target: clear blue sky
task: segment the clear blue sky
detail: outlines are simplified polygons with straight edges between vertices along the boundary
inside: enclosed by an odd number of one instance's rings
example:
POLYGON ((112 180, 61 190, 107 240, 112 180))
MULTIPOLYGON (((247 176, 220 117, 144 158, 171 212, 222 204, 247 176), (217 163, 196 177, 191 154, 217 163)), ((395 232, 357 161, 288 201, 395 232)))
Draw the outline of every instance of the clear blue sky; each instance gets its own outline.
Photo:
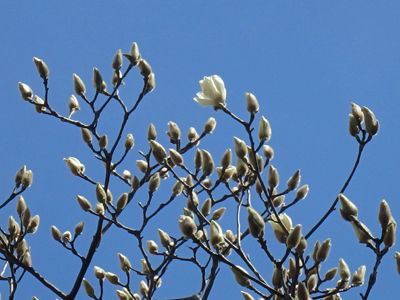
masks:
MULTIPOLYGON (((273 134, 269 143, 276 151, 272 163, 279 171, 282 187, 295 170, 301 169, 302 182, 310 185, 309 197, 289 213, 294 223, 301 223, 305 232, 319 219, 335 198, 350 172, 357 153, 358 144, 348 133, 348 116, 351 102, 370 108, 381 123, 380 133, 367 146, 358 171, 346 194, 359 208, 360 218, 376 235, 380 234, 377 213, 380 200, 387 199, 395 219, 400 220, 399 156, 400 35, 400 4, 396 1, 278 1, 218 1, 100 1, 95 3, 80 1, 58 2, 13 2, 0 3, 0 40, 2 107, 0 114, 2 146, 1 150, 0 197, 5 200, 13 189, 14 175, 25 163, 34 173, 34 184, 23 194, 31 212, 42 216, 38 232, 28 237, 34 267, 63 291, 69 291, 73 276, 78 271, 79 261, 53 241, 50 234, 50 225, 56 225, 61 231, 70 230, 83 219, 86 224, 84 235, 77 240, 77 248, 84 254, 91 239, 95 223, 93 218, 81 211, 76 202, 76 193, 95 201, 93 187, 70 174, 61 158, 71 156, 78 157, 86 166, 86 173, 98 181, 102 180, 104 171, 81 140, 79 129, 39 114, 19 97, 18 81, 28 84, 38 96, 43 97, 43 86, 32 61, 33 56, 43 59, 50 69, 50 102, 59 112, 67 115, 68 98, 73 92, 72 73, 78 74, 86 84, 88 95, 94 94, 91 88, 92 68, 97 67, 109 85, 112 72, 111 61, 118 48, 127 54, 133 41, 138 43, 142 55, 151 65, 156 76, 156 89, 146 98, 130 122, 125 134, 134 133, 136 145, 122 168, 138 174, 134 161, 140 159, 137 150, 148 150, 145 134, 150 121, 156 126, 160 141, 169 147, 166 132, 169 120, 178 123, 184 135, 192 125, 200 131, 205 121, 211 116, 217 119, 217 127, 213 135, 201 142, 200 147, 213 153, 216 163, 227 148, 233 148, 233 136, 245 139, 245 132, 223 113, 200 107, 192 99, 200 89, 198 82, 203 76, 217 74, 226 82, 228 108, 241 117, 248 119, 245 109, 245 91, 257 96, 261 109, 258 117, 264 115, 271 123, 273 134)), ((331 259, 322 267, 325 271, 337 265, 340 257, 345 259, 353 273, 360 265, 366 264, 369 275, 375 255, 357 241, 350 225, 342 220, 337 210, 309 241, 309 253, 316 239, 332 238, 331 259)), ((124 253, 135 267, 140 268, 140 258, 133 239, 112 229, 103 241, 93 263, 121 276, 117 253, 124 253)), ((177 265, 166 278, 156 298, 184 297, 198 292, 200 274, 184 265, 177 265)), ((393 254, 399 247, 395 246, 383 260, 371 299, 395 299, 400 292, 393 254)), ((231 272, 223 266, 211 299, 242 299, 240 288, 234 281, 231 272)), ((156 227, 164 228, 173 235, 179 236, 177 220, 186 199, 182 201, 147 232, 149 239, 157 239, 156 227)), ((18 289, 17 299, 28 299, 35 294, 40 300, 56 298, 28 274, 18 289)), ((133 74, 120 94, 127 103, 134 101, 141 85, 140 76, 133 74)), ((111 137, 117 130, 118 110, 114 105, 98 129, 111 137)), ((248 250, 253 260, 266 266, 262 268, 265 279, 271 277, 272 264, 261 254, 256 244, 249 243, 248 250)), ((8 216, 15 213, 15 202, 0 212, 0 225, 6 228, 8 216)), ((137 208, 131 206, 122 219, 133 227, 137 208)), ((74 117, 84 122, 89 120, 90 113, 81 100, 81 109, 74 117)), ((365 286, 342 295, 342 299, 357 299, 358 293, 365 291, 365 286)), ((220 222, 224 231, 232 225, 233 215, 228 213, 220 222)), ((105 283, 107 298, 115 297, 115 287, 105 283)), ((111 187, 115 198, 125 190, 114 180, 115 188, 111 187)), ((162 188, 169 192, 174 180, 162 181, 162 188)), ((7 296, 7 285, 0 281, 0 292, 7 296)), ((191 163, 194 152, 185 155, 185 161, 191 163)), ((271 229, 265 238, 275 244, 271 229)), ((86 277, 94 284, 92 267, 86 277)), ((155 201, 164 201, 161 191, 155 201)))

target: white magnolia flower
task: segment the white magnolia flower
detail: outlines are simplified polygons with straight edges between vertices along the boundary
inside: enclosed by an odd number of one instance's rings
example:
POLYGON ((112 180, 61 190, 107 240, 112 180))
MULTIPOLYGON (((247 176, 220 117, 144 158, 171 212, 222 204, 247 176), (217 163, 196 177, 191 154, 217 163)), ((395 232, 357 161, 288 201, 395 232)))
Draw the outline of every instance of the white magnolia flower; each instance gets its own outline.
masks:
POLYGON ((225 106, 226 96, 226 91, 224 83, 222 79, 218 75, 214 75, 210 77, 204 77, 204 79, 199 81, 202 91, 197 93, 194 99, 197 102, 202 106, 209 106, 218 107, 221 103, 221 105, 225 106))
POLYGON ((73 175, 77 176, 83 173, 85 169, 85 165, 81 164, 79 160, 73 157, 69 157, 68 159, 63 159, 66 163, 68 167, 73 175))

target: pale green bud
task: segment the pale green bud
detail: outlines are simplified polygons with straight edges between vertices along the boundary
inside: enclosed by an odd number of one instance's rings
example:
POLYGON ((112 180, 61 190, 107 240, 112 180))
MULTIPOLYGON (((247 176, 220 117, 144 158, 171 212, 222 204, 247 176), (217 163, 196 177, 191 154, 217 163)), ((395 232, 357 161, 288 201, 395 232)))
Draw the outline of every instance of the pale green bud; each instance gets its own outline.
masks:
POLYGON ((364 120, 364 115, 361 108, 357 104, 353 103, 351 103, 351 108, 352 114, 358 123, 359 121, 360 125, 364 120))
POLYGON ((353 116, 355 115, 350 114, 349 117, 349 131, 350 135, 354 137, 357 136, 360 130, 357 119, 353 116))
MULTIPOLYGON (((274 207, 278 207, 281 206, 285 199, 285 195, 280 195, 282 196, 279 196, 273 199, 273 203, 274 207)), ((256 184, 257 186, 257 181, 256 184)))
POLYGON ((26 207, 22 213, 21 221, 23 226, 26 227, 28 226, 31 220, 31 215, 30 211, 28 207, 26 207))
POLYGON ((74 86, 74 90, 77 95, 82 96, 86 91, 86 90, 85 86, 83 82, 80 78, 79 76, 74 73, 73 76, 74 86))
POLYGON ((208 134, 212 134, 212 133, 216 126, 216 122, 215 118, 211 117, 207 120, 207 121, 204 126, 204 132, 208 134))
POLYGON ((36 112, 38 113, 42 113, 47 110, 46 109, 44 105, 44 101, 39 97, 36 94, 34 97, 35 101, 34 99, 35 104, 34 107, 36 112))
POLYGON ((34 233, 36 232, 39 225, 40 219, 39 215, 35 215, 31 220, 29 223, 29 225, 27 227, 27 233, 34 233))
POLYGON ((325 273, 324 280, 325 281, 330 281, 334 279, 337 273, 338 269, 339 268, 333 268, 329 270, 325 273))
POLYGON ((108 281, 112 284, 115 285, 119 284, 119 277, 115 274, 108 272, 107 272, 105 276, 108 281))
POLYGON ((378 215, 378 219, 382 227, 382 228, 386 228, 386 227, 389 223, 392 217, 391 214, 390 208, 386 201, 384 200, 382 200, 380 204, 378 215))
POLYGON ((140 172, 145 173, 147 172, 148 167, 148 163, 146 161, 142 160, 138 160, 137 159, 136 164, 140 172))
POLYGON ((96 299, 93 286, 84 278, 82 282, 85 292, 90 298, 92 298, 96 299))
POLYGON ((259 238, 263 237, 265 228, 265 223, 263 219, 259 213, 256 210, 249 206, 247 209, 248 214, 247 219, 249 227, 249 230, 251 234, 254 238, 259 238))
POLYGON ((268 145, 264 145, 263 148, 263 153, 264 157, 265 157, 269 160, 273 159, 274 155, 274 151, 273 151, 272 147, 271 147, 268 145))
POLYGON ((242 159, 238 157, 237 160, 236 171, 236 175, 239 177, 246 175, 246 174, 248 170, 247 161, 246 157, 245 157, 242 159))
POLYGON ((139 61, 141 56, 140 57, 139 49, 136 43, 137 42, 134 42, 131 47, 130 52, 129 54, 124 54, 125 57, 129 60, 131 65, 134 66, 136 66, 137 65, 139 61))
POLYGON ((247 147, 244 141, 236 137, 234 137, 235 147, 235 153, 237 157, 242 159, 247 155, 248 151, 247 147))
POLYGON ((122 68, 122 53, 120 49, 119 49, 115 55, 113 59, 112 64, 113 69, 118 71, 119 70, 122 68))
POLYGON ((396 236, 395 231, 396 231, 396 227, 395 223, 391 223, 387 226, 385 235, 383 240, 385 247, 389 248, 393 246, 395 243, 396 236))
POLYGON ((34 56, 33 60, 39 74, 41 78, 45 79, 47 78, 49 74, 49 70, 47 66, 42 60, 35 57, 34 56))
POLYGON ((97 215, 104 215, 105 213, 105 209, 104 204, 100 203, 97 203, 95 206, 95 210, 94 210, 97 215))
POLYGON ((125 272, 129 272, 131 268, 131 266, 130 262, 127 257, 123 255, 120 253, 118 253, 118 254, 120 265, 121 270, 125 272))
POLYGON ((289 191, 291 191, 296 190, 300 183, 301 178, 300 174, 300 170, 297 170, 292 177, 288 180, 287 185, 289 191))
POLYGON ((84 229, 84 222, 82 221, 83 222, 79 222, 74 228, 74 232, 75 236, 81 235, 84 229))
POLYGON ((147 134, 147 138, 150 142, 150 140, 155 140, 157 137, 157 135, 155 127, 152 123, 150 123, 148 129, 147 134))
POLYGON ((150 66, 146 60, 142 59, 141 58, 138 64, 139 70, 142 76, 144 77, 148 77, 152 72, 151 66, 150 66))
POLYGON ((259 110, 259 106, 258 102, 256 98, 253 94, 249 93, 245 93, 246 97, 246 109, 249 113, 254 114, 258 112, 259 110))
POLYGON ((97 201, 100 203, 105 203, 106 201, 106 193, 103 187, 100 183, 96 183, 96 187, 95 190, 97 201))
POLYGON ((30 170, 29 170, 25 172, 22 178, 22 182, 21 183, 24 188, 30 187, 32 183, 33 179, 33 172, 30 170))
POLYGON ((108 144, 108 140, 107 135, 102 135, 104 136, 101 136, 98 142, 100 149, 102 149, 102 150, 106 148, 108 144))
POLYGON ((268 181, 268 186, 273 189, 274 188, 276 188, 279 184, 279 175, 277 170, 271 165, 269 165, 268 181))
POLYGON ((54 240, 59 241, 61 238, 61 233, 56 226, 51 226, 51 234, 54 240))
POLYGON ((218 223, 213 220, 211 220, 210 225, 210 230, 209 228, 210 234, 210 240, 209 238, 210 244, 214 247, 212 248, 218 249, 223 243, 224 245, 224 237, 223 232, 221 228, 218 223))
POLYGON ((221 159, 221 165, 224 170, 225 170, 231 165, 232 161, 232 153, 231 149, 227 149, 221 159))
POLYGON ((260 120, 260 122, 258 134, 260 141, 265 142, 269 141, 272 133, 270 125, 267 119, 263 118, 265 117, 263 115, 260 120))
POLYGON ((32 101, 33 93, 30 87, 27 85, 23 83, 19 82, 18 85, 21 96, 23 100, 28 101, 32 101))
POLYGON ((69 99, 68 105, 69 113, 69 118, 78 110, 80 110, 80 107, 77 98, 73 95, 71 95, 69 99))
POLYGON ((342 280, 347 281, 349 280, 350 276, 350 271, 348 266, 345 261, 341 258, 340 260, 339 258, 339 275, 342 280))
POLYGON ((195 166, 196 170, 200 170, 202 168, 203 162, 203 157, 202 153, 200 149, 196 149, 194 161, 195 166))
POLYGON ((213 172, 215 166, 211 155, 208 151, 204 150, 202 150, 202 155, 203 159, 202 170, 204 175, 206 176, 210 176, 213 172))
POLYGON ((198 197, 196 192, 192 191, 191 194, 188 195, 187 200, 187 208, 192 211, 194 211, 197 206, 198 206, 199 202, 198 197))
POLYGON ((209 215, 211 210, 212 202, 211 198, 207 198, 203 204, 201 208, 201 213, 202 211, 203 216, 207 216, 209 215))
POLYGON ((170 141, 175 144, 180 140, 181 132, 177 124, 171 121, 169 123, 168 121, 169 131, 165 133, 170 137, 170 141))
POLYGON ((376 120, 374 113, 366 107, 363 107, 362 110, 364 114, 365 120, 364 118, 365 124, 365 128, 368 133, 372 135, 376 135, 378 133, 379 129, 379 122, 380 121, 376 120))
POLYGON ((183 163, 183 158, 181 154, 177 151, 173 149, 169 149, 169 153, 172 161, 174 165, 181 166, 183 163))
POLYGON ((328 238, 321 244, 316 254, 316 262, 323 262, 328 258, 331 248, 331 240, 332 239, 328 238))
POLYGON ((81 132, 83 141, 88 145, 91 145, 92 143, 92 137, 90 131, 86 128, 81 128, 81 132))
POLYGON ((202 185, 206 188, 211 188, 211 187, 213 184, 212 180, 210 179, 212 178, 209 178, 205 179, 202 183, 202 185))
POLYGON ((197 230, 197 227, 194 221, 191 217, 183 215, 181 215, 178 222, 179 224, 179 228, 182 234, 189 238, 193 236, 194 232, 195 234, 197 230))
MULTIPOLYGON (((188 135, 187 136, 189 141, 192 142, 196 141, 199 137, 199 135, 197 133, 196 129, 194 127, 190 127, 188 133, 188 135)), ((197 145, 200 143, 198 142, 196 145, 197 145)))
POLYGON ((212 220, 218 221, 219 220, 223 217, 224 214, 226 209, 225 207, 222 207, 218 209, 213 212, 212 216, 212 220))
POLYGON ((120 290, 116 290, 116 295, 117 293, 118 300, 130 300, 130 294, 125 293, 125 292, 120 290))
POLYGON ((298 190, 296 194, 296 199, 301 200, 305 198, 306 198, 307 195, 309 191, 309 187, 306 183, 306 185, 304 185, 300 188, 298 190))
POLYGON ((18 201, 17 202, 16 211, 19 217, 21 217, 22 214, 26 207, 26 204, 24 199, 22 195, 19 195, 18 201))
POLYGON ((153 255, 157 253, 158 251, 158 246, 153 240, 149 240, 146 242, 147 246, 147 251, 151 254, 153 255))
POLYGON ((135 174, 132 179, 131 185, 132 189, 136 191, 137 190, 140 188, 140 182, 137 176, 135 174))
POLYGON ((351 280, 351 284, 356 286, 360 286, 363 285, 365 277, 366 267, 365 265, 361 266, 360 266, 358 270, 354 272, 354 273, 351 280))
POLYGON ((307 282, 307 289, 312 292, 316 287, 317 285, 317 279, 316 274, 312 274, 309 278, 307 282))
POLYGON ((149 192, 153 192, 157 191, 158 188, 160 184, 160 177, 159 172, 156 172, 150 179, 148 185, 149 192))
POLYGON ((171 244, 170 236, 165 232, 160 229, 158 229, 158 233, 161 245, 166 248, 168 248, 170 247, 172 243, 171 244))
POLYGON ((149 288, 146 283, 142 280, 140 283, 139 290, 140 294, 144 297, 147 298, 147 293, 148 295, 149 288))
POLYGON ((244 298, 244 300, 254 300, 254 299, 249 293, 242 291, 241 292, 244 298))
POLYGON ((396 259, 396 266, 398 274, 400 275, 400 253, 396 251, 393 257, 396 259))
POLYGON ((125 141, 124 145, 126 150, 128 151, 132 149, 134 146, 134 138, 132 134, 128 134, 125 141))
POLYGON ((339 200, 342 206, 339 210, 343 219, 347 221, 351 221, 351 216, 357 217, 358 215, 358 210, 356 206, 346 197, 342 194, 339 194, 339 200))
POLYGON ((152 153, 154 157, 159 164, 163 164, 164 160, 167 156, 167 154, 163 146, 154 140, 150 140, 149 142, 152 150, 152 153))
POLYGON ((22 263, 29 267, 33 266, 32 265, 31 256, 29 252, 26 252, 22 258, 22 263))
MULTIPOLYGON (((244 287, 247 287, 251 285, 249 278, 242 274, 244 273, 248 275, 249 275, 247 271, 241 267, 237 265, 234 267, 230 266, 229 268, 231 269, 233 273, 238 284, 244 287)), ((400 257, 400 254, 399 255, 400 257)))
POLYGON ((25 253, 29 251, 29 249, 28 244, 24 238, 21 242, 20 240, 15 250, 17 254, 18 257, 22 257, 25 253))
POLYGON ((286 243, 287 247, 291 249, 291 248, 295 248, 300 242, 302 236, 301 233, 302 226, 299 224, 292 229, 287 238, 286 243))
POLYGON ((103 80, 101 75, 98 69, 96 68, 94 68, 93 71, 93 77, 92 82, 93 80, 93 85, 97 92, 101 92, 103 89, 103 80))
POLYGON ((102 268, 95 266, 94 269, 94 275, 96 279, 102 280, 106 277, 106 273, 102 268))
POLYGON ((359 243, 363 243, 365 244, 370 242, 373 238, 372 234, 368 228, 362 223, 360 222, 356 222, 352 221, 350 222, 357 237, 359 241, 359 243))
POLYGON ((150 73, 150 74, 147 78, 145 93, 149 93, 149 92, 153 91, 156 85, 155 80, 155 75, 154 73, 150 73))
POLYGON ((116 203, 116 207, 118 211, 120 211, 124 209, 127 204, 128 200, 128 195, 127 193, 123 193, 117 200, 116 203))
MULTIPOLYGON (((184 186, 181 181, 178 180, 174 185, 172 188, 172 191, 175 196, 177 196, 181 194, 183 190, 184 186)), ((181 180, 184 180, 184 178, 181 178, 181 180)))
POLYGON ((79 195, 77 195, 77 200, 79 204, 84 211, 89 211, 91 209, 91 205, 89 201, 84 197, 79 195))
POLYGON ((297 292, 297 296, 298 300, 308 300, 310 299, 309 294, 309 292, 306 286, 300 281, 299 282, 297 292))
POLYGON ((22 179, 26 171, 26 166, 24 165, 16 174, 14 180, 16 184, 17 188, 18 187, 21 185, 22 181, 22 179))

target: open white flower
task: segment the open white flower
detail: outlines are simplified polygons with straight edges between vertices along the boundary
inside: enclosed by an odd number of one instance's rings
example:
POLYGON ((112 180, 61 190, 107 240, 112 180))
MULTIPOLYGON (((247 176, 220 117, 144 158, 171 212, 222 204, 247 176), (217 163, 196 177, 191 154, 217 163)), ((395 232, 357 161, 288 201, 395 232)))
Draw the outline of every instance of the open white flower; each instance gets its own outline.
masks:
POLYGON ((226 91, 224 83, 220 76, 216 75, 212 75, 211 77, 204 77, 204 79, 199 81, 202 91, 197 93, 194 99, 197 102, 202 106, 209 106, 218 107, 221 103, 221 105, 225 106, 226 96, 226 91))

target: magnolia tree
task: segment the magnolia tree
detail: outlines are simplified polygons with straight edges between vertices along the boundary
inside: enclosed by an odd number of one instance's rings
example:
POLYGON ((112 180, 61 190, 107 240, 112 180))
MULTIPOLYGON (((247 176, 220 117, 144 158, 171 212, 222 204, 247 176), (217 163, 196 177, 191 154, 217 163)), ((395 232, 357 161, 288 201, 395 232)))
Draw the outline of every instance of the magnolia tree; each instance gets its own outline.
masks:
MULTIPOLYGON (((229 267, 232 283, 241 285, 243 299, 341 299, 340 295, 354 288, 359 288, 361 299, 367 299, 376 281, 378 268, 382 258, 394 244, 396 225, 387 203, 383 199, 379 207, 378 220, 382 229, 376 236, 359 220, 357 207, 343 194, 356 170, 366 144, 378 133, 379 123, 370 109, 352 103, 349 118, 349 131, 359 145, 358 155, 352 171, 328 211, 321 212, 322 218, 306 233, 301 224, 293 224, 289 213, 309 192, 308 184, 300 185, 300 169, 281 186, 277 168, 270 165, 275 153, 268 143, 271 137, 271 128, 267 118, 259 115, 259 104, 254 94, 246 93, 247 122, 227 108, 225 84, 217 74, 200 80, 201 90, 194 99, 202 107, 210 106, 219 113, 227 114, 232 122, 238 122, 247 136, 246 141, 233 136, 232 148, 225 151, 220 162, 214 162, 211 152, 199 148, 200 141, 212 133, 216 126, 215 118, 208 119, 199 135, 193 127, 188 130, 187 138, 183 137, 177 123, 168 122, 170 143, 163 145, 157 141, 156 127, 150 122, 147 133, 148 143, 136 146, 141 159, 136 161, 137 170, 119 173, 117 169, 131 153, 134 146, 134 136, 125 132, 130 116, 138 109, 143 98, 155 88, 155 77, 149 64, 140 56, 138 45, 134 42, 128 55, 118 50, 112 61, 112 88, 108 88, 98 69, 94 68, 93 79, 94 97, 89 100, 85 85, 78 75, 73 74, 74 95, 69 98, 69 116, 64 116, 53 109, 49 95, 49 71, 42 59, 33 59, 44 86, 42 98, 34 94, 28 85, 19 82, 19 93, 27 103, 32 104, 38 113, 50 116, 81 130, 82 138, 88 149, 105 168, 104 174, 89 174, 78 158, 71 157, 63 159, 73 175, 93 186, 93 195, 77 196, 77 208, 86 212, 87 217, 98 222, 94 232, 84 232, 84 222, 78 223, 72 232, 60 232, 56 224, 48 229, 53 239, 61 244, 60 251, 69 251, 81 261, 80 267, 73 278, 74 284, 66 291, 51 283, 52 278, 43 278, 26 241, 39 227, 39 215, 33 216, 21 195, 32 183, 33 173, 24 166, 16 174, 14 192, 0 206, 16 205, 16 214, 9 216, 7 228, 1 228, 0 245, 1 258, 5 263, 0 275, 1 280, 9 286, 9 299, 14 299, 18 293, 18 284, 28 272, 60 299, 76 299, 79 290, 83 288, 89 298, 104 299, 106 290, 116 290, 116 298, 122 300, 163 298, 162 279, 175 263, 188 264, 197 268, 200 282, 197 294, 180 299, 210 299, 216 280, 225 265, 229 267), (343 258, 329 257, 331 242, 329 237, 312 245, 307 242, 312 235, 338 206, 344 220, 350 223, 360 243, 364 243, 375 255, 376 261, 372 271, 363 266, 351 271, 343 258), (110 272, 100 265, 94 265, 93 259, 111 227, 117 228, 121 237, 133 240, 139 250, 140 256, 119 252, 119 264, 124 276, 110 272), (119 92, 124 79, 137 69, 143 77, 143 87, 134 104, 130 106, 122 99, 119 92), (117 136, 109 137, 98 130, 102 115, 112 101, 120 107, 119 130, 117 136), (174 223, 180 235, 169 234, 165 228, 158 228, 158 240, 146 237, 149 226, 158 222, 161 213, 166 210, 175 219, 174 223), (81 109, 80 102, 92 113, 92 121, 85 124, 75 119, 75 113, 81 109), (82 233, 93 237, 83 255, 75 248, 82 233), (258 256, 264 256, 264 262, 258 265, 249 259, 249 246, 258 243, 258 256), (125 191, 113 200, 112 176, 125 185, 125 191), (135 224, 121 220, 128 207, 135 211, 135 224), (171 181, 172 190, 169 194, 157 192, 162 181, 171 181), (329 258, 338 263, 337 267, 322 271, 324 264, 329 258), (175 211, 174 204, 184 198, 186 203, 182 211, 175 211), (231 228, 221 229, 221 218, 230 218, 231 228), (283 246, 272 250, 267 240, 275 239, 283 246), (121 72, 124 56, 129 66, 121 72), (123 149, 122 155, 115 154, 118 147, 123 149), (147 198, 137 196, 143 189, 147 198), (271 276, 264 278, 266 269, 271 276), (225 214, 228 207, 233 211, 225 214), (90 276, 96 280, 85 280, 90 276)), ((400 253, 395 253, 396 262, 400 262, 400 253)))

